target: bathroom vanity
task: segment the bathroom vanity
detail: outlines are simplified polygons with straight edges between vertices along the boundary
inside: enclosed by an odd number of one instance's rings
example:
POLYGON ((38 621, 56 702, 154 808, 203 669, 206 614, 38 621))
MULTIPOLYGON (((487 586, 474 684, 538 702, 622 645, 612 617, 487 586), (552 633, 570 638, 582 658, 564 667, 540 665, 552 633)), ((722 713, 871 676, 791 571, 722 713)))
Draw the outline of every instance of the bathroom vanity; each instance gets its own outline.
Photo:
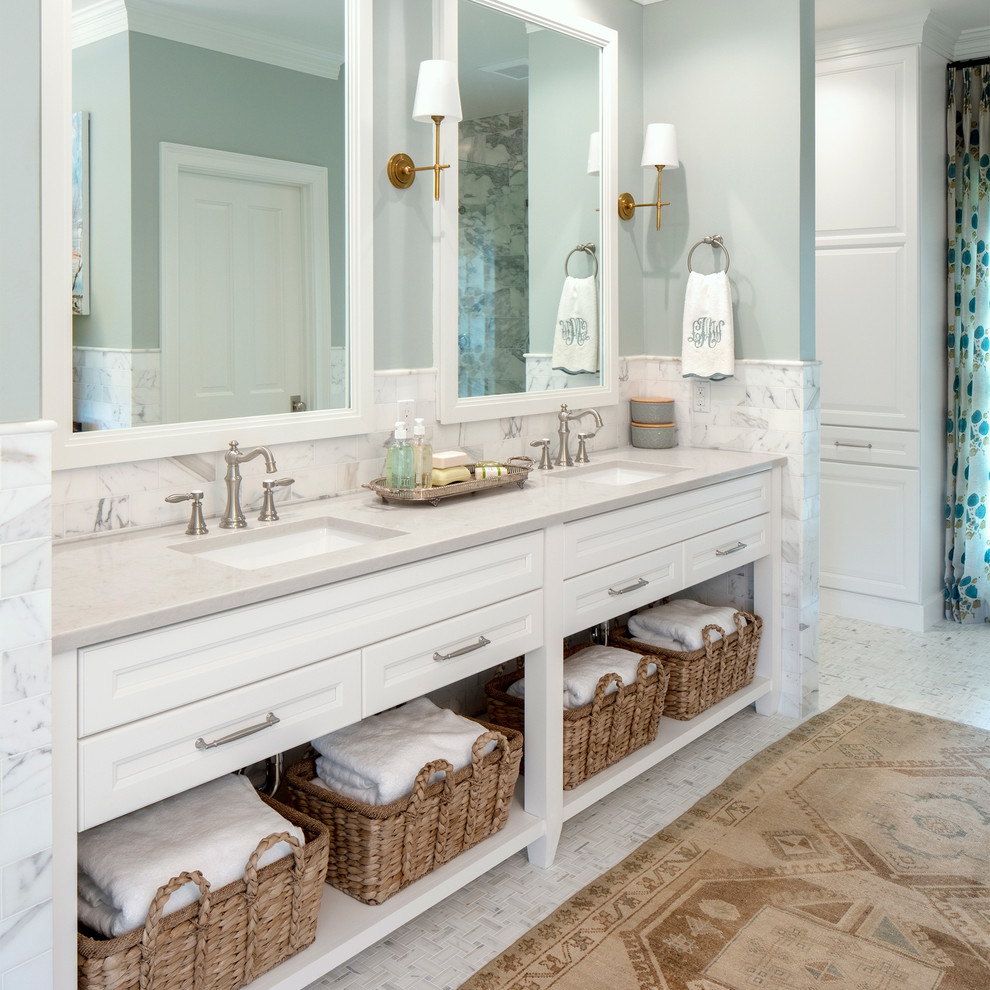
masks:
POLYGON ((551 863, 566 820, 749 704, 768 714, 777 710, 781 677, 780 456, 682 448, 661 452, 608 450, 584 467, 533 472, 527 485, 431 504, 389 505, 366 492, 287 507, 278 522, 191 538, 179 527, 56 545, 53 692, 55 986, 75 985, 75 843, 77 832, 412 698, 469 678, 525 653, 527 669, 525 769, 506 828, 378 906, 366 906, 327 886, 315 944, 251 984, 258 988, 302 988, 507 857, 526 848, 534 869, 551 863), (747 563, 754 564, 755 611, 765 619, 755 682, 687 723, 662 718, 658 739, 567 793, 562 791, 562 638, 747 563))

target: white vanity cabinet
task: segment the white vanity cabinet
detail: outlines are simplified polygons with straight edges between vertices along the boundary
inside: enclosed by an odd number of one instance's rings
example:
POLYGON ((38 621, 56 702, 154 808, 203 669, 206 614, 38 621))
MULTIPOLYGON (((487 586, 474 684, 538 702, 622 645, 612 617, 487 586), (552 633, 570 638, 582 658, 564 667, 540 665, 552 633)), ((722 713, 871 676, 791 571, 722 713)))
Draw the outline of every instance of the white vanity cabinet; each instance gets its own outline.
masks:
MULTIPOLYGON (((306 741, 325 732, 524 655, 527 663, 526 768, 505 828, 378 906, 364 905, 326 886, 315 944, 251 984, 256 990, 302 988, 503 860, 526 847, 534 864, 550 865, 565 820, 748 704, 774 712, 780 689, 780 472, 775 458, 747 455, 747 470, 706 485, 704 477, 669 492, 623 499, 607 489, 584 493, 576 511, 555 480, 530 486, 530 498, 494 495, 488 505, 524 509, 510 531, 495 536, 480 520, 471 541, 393 566, 353 571, 344 578, 164 625, 142 620, 134 632, 61 650, 55 658, 53 772, 59 810, 55 827, 55 985, 72 986, 75 978, 75 836, 78 831, 306 741), (757 610, 765 622, 755 683, 687 723, 662 720, 659 740, 565 794, 562 790, 562 638, 750 560, 754 566, 757 610)), ((459 526, 457 513, 399 516, 405 525, 459 526)))

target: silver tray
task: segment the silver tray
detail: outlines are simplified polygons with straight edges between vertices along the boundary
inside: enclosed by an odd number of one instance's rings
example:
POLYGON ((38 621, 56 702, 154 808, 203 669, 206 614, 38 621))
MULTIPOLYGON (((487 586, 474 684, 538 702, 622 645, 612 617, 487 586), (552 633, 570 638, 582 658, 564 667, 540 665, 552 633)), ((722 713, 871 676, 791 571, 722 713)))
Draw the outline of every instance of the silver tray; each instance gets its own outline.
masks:
MULTIPOLYGON (((362 486, 372 491, 384 501, 391 501, 429 503, 435 506, 443 499, 477 493, 511 485, 515 485, 521 489, 525 483, 534 464, 531 458, 523 456, 509 458, 502 466, 509 472, 496 478, 458 482, 443 486, 419 489, 396 489, 385 486, 385 478, 378 478, 362 486)), ((474 471, 475 464, 467 464, 468 469, 474 471)))

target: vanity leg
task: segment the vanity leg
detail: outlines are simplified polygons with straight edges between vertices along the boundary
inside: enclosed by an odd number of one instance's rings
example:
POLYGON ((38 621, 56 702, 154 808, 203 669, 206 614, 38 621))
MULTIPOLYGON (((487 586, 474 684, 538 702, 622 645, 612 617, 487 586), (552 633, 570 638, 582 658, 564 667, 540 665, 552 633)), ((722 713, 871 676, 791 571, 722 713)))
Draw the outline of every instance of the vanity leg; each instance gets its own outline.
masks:
POLYGON ((782 681, 782 577, 781 520, 782 474, 780 466, 771 470, 771 510, 772 530, 770 536, 770 554, 754 562, 754 611, 764 619, 756 670, 756 675, 771 678, 772 690, 757 701, 755 706, 758 714, 769 715, 777 712, 780 705, 782 681))
POLYGON ((550 867, 555 856, 563 821, 563 724, 561 702, 563 690, 562 650, 563 640, 563 526, 557 525, 546 529, 544 548, 544 646, 526 655, 525 754, 525 810, 545 820, 546 835, 528 846, 529 861, 541 867, 550 867))

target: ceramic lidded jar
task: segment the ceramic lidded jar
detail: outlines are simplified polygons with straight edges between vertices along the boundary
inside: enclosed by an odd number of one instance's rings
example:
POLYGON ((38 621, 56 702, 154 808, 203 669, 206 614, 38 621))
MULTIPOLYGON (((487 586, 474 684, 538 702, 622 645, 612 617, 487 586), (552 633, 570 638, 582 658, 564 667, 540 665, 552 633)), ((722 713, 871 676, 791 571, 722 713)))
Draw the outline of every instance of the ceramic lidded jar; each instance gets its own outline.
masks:
POLYGON ((674 399, 666 397, 635 397, 630 399, 630 418, 632 422, 642 424, 672 424, 674 420, 674 399))

